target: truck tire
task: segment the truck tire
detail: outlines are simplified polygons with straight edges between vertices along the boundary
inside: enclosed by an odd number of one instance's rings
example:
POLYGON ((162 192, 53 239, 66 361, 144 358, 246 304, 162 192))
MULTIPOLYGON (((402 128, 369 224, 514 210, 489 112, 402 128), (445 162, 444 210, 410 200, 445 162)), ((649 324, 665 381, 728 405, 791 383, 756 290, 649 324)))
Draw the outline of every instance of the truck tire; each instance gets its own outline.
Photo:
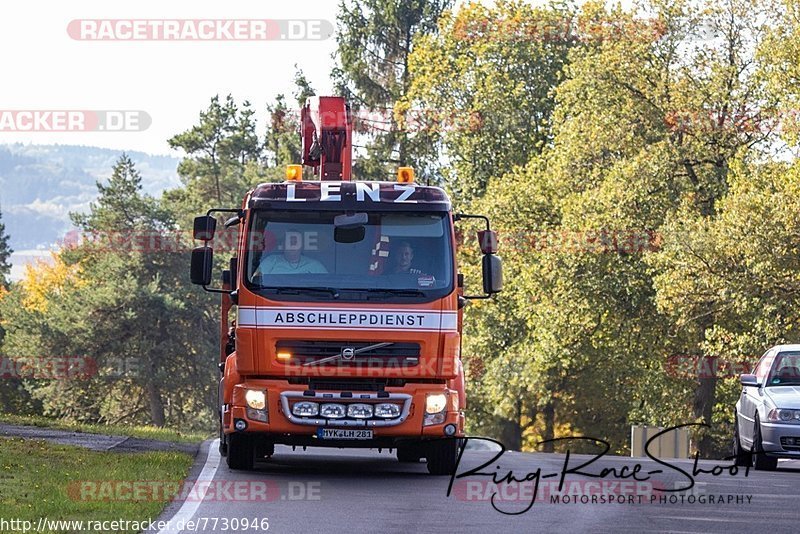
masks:
POLYGON ((274 442, 264 439, 262 439, 254 444, 255 457, 260 460, 267 458, 271 458, 274 454, 275 450, 274 442))
POLYGON ((424 455, 419 445, 412 445, 398 446, 396 452, 398 461, 402 463, 418 463, 424 455))
POLYGON ((222 457, 227 457, 227 440, 223 430, 221 414, 220 413, 219 426, 219 452, 222 457))
POLYGON ((254 451, 252 440, 247 436, 239 434, 229 434, 227 437, 227 454, 226 458, 228 467, 233 470, 249 470, 253 469, 254 451))
POLYGON ((427 449, 427 468, 430 474, 438 476, 447 475, 452 475, 456 468, 459 444, 459 439, 442 439, 429 442, 427 449))

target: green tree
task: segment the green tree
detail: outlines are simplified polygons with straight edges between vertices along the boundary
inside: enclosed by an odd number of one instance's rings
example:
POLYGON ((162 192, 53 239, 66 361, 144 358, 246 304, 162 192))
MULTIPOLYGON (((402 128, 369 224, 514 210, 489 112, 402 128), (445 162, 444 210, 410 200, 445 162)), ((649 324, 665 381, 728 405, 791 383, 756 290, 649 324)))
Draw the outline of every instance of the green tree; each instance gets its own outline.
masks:
POLYGON ((9 237, 5 232, 5 228, 0 214, 0 369, 0 405, 0 411, 18 414, 35 414, 41 409, 40 405, 33 400, 25 388, 23 380, 15 374, 16 363, 10 355, 3 351, 2 344, 5 333, 4 325, 7 321, 3 320, 3 310, 5 306, 12 307, 14 303, 14 296, 9 291, 10 284, 8 278, 11 266, 9 262, 10 256, 13 252, 9 244, 9 237))
POLYGON ((773 116, 763 112, 751 121, 776 130, 787 143, 795 147, 800 143, 800 80, 800 2, 796 0, 786 0, 772 5, 777 20, 769 27, 758 51, 760 73, 766 81, 769 90, 780 103, 773 116))
POLYGON ((800 188, 800 170, 796 162, 767 163, 745 159, 731 161, 731 170, 728 176, 729 193, 717 203, 717 213, 710 219, 684 209, 676 213, 665 226, 663 250, 651 259, 660 272, 654 280, 658 291, 658 305, 670 313, 678 329, 697 323, 703 317, 713 317, 714 323, 706 332, 700 349, 703 355, 719 358, 721 372, 716 381, 715 404, 712 414, 714 427, 709 436, 727 444, 730 438, 733 406, 740 391, 737 372, 745 372, 747 364, 753 365, 767 347, 775 344, 796 342, 800 320, 796 312, 800 258, 794 236, 800 222, 792 201, 800 188))
POLYGON ((427 149, 426 154, 429 173, 440 174, 458 201, 466 201, 482 194, 490 178, 503 175, 515 166, 527 164, 551 140, 550 121, 555 104, 553 90, 560 83, 567 55, 575 40, 567 31, 573 16, 572 11, 557 4, 537 7, 518 1, 502 0, 489 7, 476 3, 467 3, 455 13, 447 13, 439 19, 439 32, 429 32, 418 37, 408 63, 411 76, 408 91, 396 107, 397 115, 408 129, 412 140, 427 149))
POLYGON ((297 69, 295 76, 295 89, 294 97, 296 104, 286 102, 286 97, 282 93, 277 96, 274 103, 267 106, 269 122, 265 138, 265 145, 267 153, 267 165, 274 167, 274 177, 280 180, 284 179, 284 169, 286 165, 300 163, 302 158, 300 132, 300 110, 305 104, 308 98, 315 95, 315 91, 301 70, 297 69))
POLYGON ((171 138, 168 142, 173 149, 182 149, 186 156, 179 165, 178 172, 185 187, 165 194, 165 198, 179 206, 186 215, 181 218, 181 222, 189 216, 207 210, 210 202, 222 206, 238 205, 243 195, 253 185, 253 177, 260 174, 263 148, 255 131, 254 112, 246 101, 239 107, 230 94, 222 102, 218 96, 213 97, 207 110, 201 112, 199 124, 171 138))
POLYGON ((442 13, 452 5, 452 0, 341 0, 337 17, 337 66, 332 73, 338 92, 347 98, 357 119, 357 129, 366 143, 355 159, 355 175, 361 179, 385 180, 400 165, 418 166, 424 156, 430 155, 427 147, 409 138, 408 131, 399 125, 393 114, 394 104, 406 94, 410 83, 409 58, 413 51, 415 38, 437 31, 437 22, 442 13))
MULTIPOLYGON (((753 2, 737 1, 725 5, 653 2, 646 6, 653 19, 644 20, 630 12, 589 2, 579 12, 575 46, 570 48, 563 80, 556 89, 551 131, 552 141, 527 167, 492 181, 476 208, 493 214, 499 229, 512 238, 512 250, 503 251, 515 282, 505 297, 516 301, 500 310, 487 307, 480 321, 512 325, 516 347, 509 351, 505 342, 484 342, 483 355, 518 354, 523 360, 514 367, 531 376, 522 412, 539 415, 541 423, 520 419, 537 438, 568 430, 591 432, 624 449, 630 423, 718 422, 715 376, 683 381, 669 375, 668 358, 677 354, 706 354, 715 331, 715 300, 700 292, 693 307, 661 299, 659 277, 673 268, 680 270, 671 280, 681 280, 679 259, 664 258, 656 264, 658 241, 650 238, 671 231, 667 224, 679 213, 691 214, 690 227, 713 220, 728 191, 732 162, 742 150, 755 157, 775 139, 770 132, 740 124, 745 109, 768 113, 779 104, 758 74, 755 45, 764 34, 765 11, 753 2), (717 47, 701 46, 709 31, 717 47)), ((502 406, 504 375, 500 373, 481 384, 495 406, 502 406)), ((700 433, 695 443, 705 456, 716 452, 712 434, 700 433)), ((507 337, 490 330, 484 336, 507 337)))
POLYGON ((5 227, 2 221, 2 213, 0 213, 0 286, 4 288, 8 288, 8 277, 10 273, 11 266, 9 261, 10 257, 13 252, 9 244, 9 237, 5 232, 5 227))
POLYGON ((98 184, 98 197, 87 214, 73 214, 73 220, 87 238, 83 242, 56 255, 54 267, 42 266, 31 271, 19 288, 18 307, 3 306, 10 328, 3 347, 10 353, 58 357, 66 355, 94 364, 85 377, 68 376, 66 380, 34 381, 26 387, 42 402, 44 414, 81 421, 146 423, 161 426, 169 424, 194 427, 206 427, 213 417, 215 391, 214 342, 215 328, 202 329, 210 323, 206 314, 207 302, 186 281, 187 256, 174 238, 177 229, 173 215, 159 201, 141 193, 141 178, 130 158, 123 154, 106 184, 98 184))

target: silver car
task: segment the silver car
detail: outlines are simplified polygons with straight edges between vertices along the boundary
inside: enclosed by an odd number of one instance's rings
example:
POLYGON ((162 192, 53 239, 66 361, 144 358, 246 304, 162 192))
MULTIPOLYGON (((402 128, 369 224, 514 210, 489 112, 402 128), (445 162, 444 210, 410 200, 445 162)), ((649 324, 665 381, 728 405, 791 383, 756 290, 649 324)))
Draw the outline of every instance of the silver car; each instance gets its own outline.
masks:
POLYGON ((800 458, 800 345, 779 345, 768 350, 760 359, 753 374, 741 374, 742 392, 736 406, 733 452, 738 466, 752 465, 758 470, 775 470, 779 458, 800 458))

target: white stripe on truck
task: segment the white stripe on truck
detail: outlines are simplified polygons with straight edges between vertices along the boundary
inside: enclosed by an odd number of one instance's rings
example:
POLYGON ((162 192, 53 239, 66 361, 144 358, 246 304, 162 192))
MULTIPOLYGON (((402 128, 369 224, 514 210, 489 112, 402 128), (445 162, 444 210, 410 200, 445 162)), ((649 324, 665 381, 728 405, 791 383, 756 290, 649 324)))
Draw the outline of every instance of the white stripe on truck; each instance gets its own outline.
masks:
POLYGON ((247 328, 313 328, 337 330, 362 330, 366 329, 416 331, 457 331, 457 312, 452 311, 442 312, 427 310, 404 309, 382 310, 358 308, 285 307, 238 307, 237 326, 247 328))

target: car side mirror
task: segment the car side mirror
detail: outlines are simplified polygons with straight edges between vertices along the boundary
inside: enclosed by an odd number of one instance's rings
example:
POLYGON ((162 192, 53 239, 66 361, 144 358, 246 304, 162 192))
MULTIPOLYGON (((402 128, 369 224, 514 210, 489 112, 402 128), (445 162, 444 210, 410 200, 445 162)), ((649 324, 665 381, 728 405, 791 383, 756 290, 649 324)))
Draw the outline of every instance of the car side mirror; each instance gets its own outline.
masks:
POLYGON ((209 247, 204 246, 192 249, 191 259, 190 274, 191 282, 196 285, 208 286, 211 282, 213 259, 213 250, 209 247))
POLYGON ((740 377, 740 382, 742 386, 749 387, 761 387, 755 374, 741 374, 740 377))
POLYGON ((491 295, 502 291, 503 286, 502 261, 499 257, 493 254, 485 254, 482 261, 483 281, 483 287, 484 293, 491 295))

